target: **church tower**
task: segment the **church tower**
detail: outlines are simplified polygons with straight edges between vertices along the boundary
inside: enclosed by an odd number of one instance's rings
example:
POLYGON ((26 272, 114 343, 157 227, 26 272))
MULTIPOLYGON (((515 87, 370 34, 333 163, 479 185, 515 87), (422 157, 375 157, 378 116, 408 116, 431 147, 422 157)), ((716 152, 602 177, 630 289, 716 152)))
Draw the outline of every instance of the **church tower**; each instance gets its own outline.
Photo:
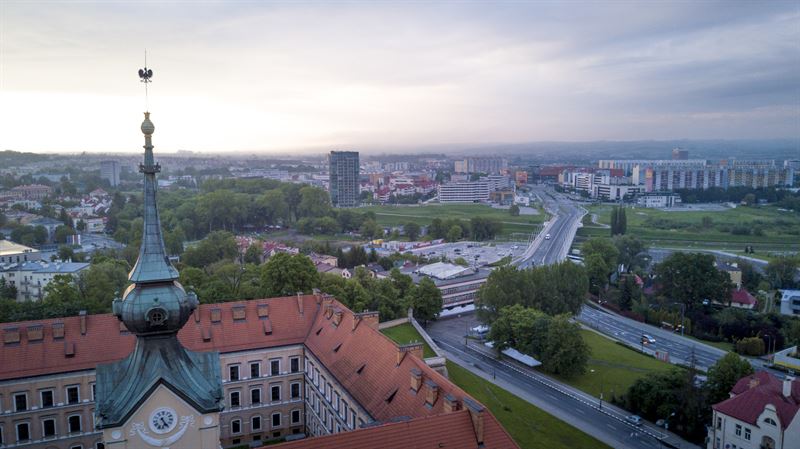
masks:
MULTIPOLYGON (((177 334, 199 304, 196 295, 186 292, 177 280, 178 273, 166 256, 156 201, 156 176, 161 166, 154 161, 152 139, 154 128, 148 111, 140 128, 145 136, 144 159, 139 171, 144 174, 144 231, 138 260, 129 275, 131 283, 122 296, 113 301, 113 312, 137 338, 134 350, 124 359, 118 362, 98 366, 95 420, 96 429, 102 430, 106 448, 121 449, 167 448, 174 449, 217 449, 219 445, 219 414, 223 409, 219 354, 215 352, 198 353, 186 350, 178 340, 177 334)), ((139 75, 147 82, 153 73, 145 68, 139 75)))

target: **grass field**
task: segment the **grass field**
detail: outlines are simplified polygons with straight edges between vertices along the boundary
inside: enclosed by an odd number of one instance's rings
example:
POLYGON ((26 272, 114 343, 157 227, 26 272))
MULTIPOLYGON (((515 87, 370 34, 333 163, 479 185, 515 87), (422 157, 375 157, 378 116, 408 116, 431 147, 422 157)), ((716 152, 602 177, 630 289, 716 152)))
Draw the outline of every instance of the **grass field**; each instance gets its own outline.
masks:
POLYGON ((531 449, 537 448, 546 449, 569 449, 610 448, 608 446, 591 436, 560 420, 505 390, 471 373, 465 369, 449 361, 447 361, 447 369, 451 380, 473 397, 485 405, 500 422, 522 448, 531 449))
MULTIPOLYGON (((741 251, 745 245, 753 245, 757 256, 759 252, 766 256, 771 252, 800 251, 800 214, 789 211, 781 211, 775 206, 762 206, 760 207, 740 207, 716 211, 667 211, 655 209, 635 208, 628 208, 626 212, 628 234, 635 235, 658 246, 673 247, 741 251), (744 231, 744 235, 738 235, 731 232, 735 228, 744 231)), ((596 205, 588 207, 590 212, 598 215, 598 222, 609 224, 612 205, 596 205)), ((609 236, 609 229, 595 226, 585 226, 578 231, 581 237, 609 236)))
POLYGON ((503 222, 502 235, 507 236, 514 233, 529 234, 534 231, 548 218, 546 214, 511 216, 505 209, 495 209, 489 206, 481 204, 432 204, 421 206, 394 206, 388 205, 360 207, 359 212, 375 212, 379 226, 395 226, 402 225, 411 221, 424 226, 430 224, 434 218, 447 219, 457 219, 467 221, 474 217, 480 216, 493 218, 503 222))
POLYGON ((436 354, 424 340, 414 327, 409 322, 401 325, 381 330, 382 334, 383 333, 394 341, 399 344, 404 344, 414 342, 419 342, 423 343, 423 357, 435 357, 436 354))
POLYGON ((635 381, 650 372, 665 371, 669 370, 672 365, 641 354, 632 349, 623 346, 593 332, 588 330, 582 330, 581 333, 584 339, 591 349, 591 354, 586 373, 580 376, 569 378, 554 376, 561 381, 599 398, 601 391, 605 400, 624 394, 635 381))

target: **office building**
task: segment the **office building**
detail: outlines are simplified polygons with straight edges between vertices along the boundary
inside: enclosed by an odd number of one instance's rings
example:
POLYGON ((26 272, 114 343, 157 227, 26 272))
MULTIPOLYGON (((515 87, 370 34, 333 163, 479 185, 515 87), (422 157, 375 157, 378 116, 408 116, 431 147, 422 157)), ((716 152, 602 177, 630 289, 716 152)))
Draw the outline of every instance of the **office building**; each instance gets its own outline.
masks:
POLYGON ((108 181, 111 187, 117 187, 120 182, 120 166, 118 161, 114 160, 101 161, 101 178, 108 181))
POLYGON ((360 203, 359 166, 359 153, 351 151, 331 151, 329 157, 329 174, 330 196, 333 207, 357 207, 360 203))

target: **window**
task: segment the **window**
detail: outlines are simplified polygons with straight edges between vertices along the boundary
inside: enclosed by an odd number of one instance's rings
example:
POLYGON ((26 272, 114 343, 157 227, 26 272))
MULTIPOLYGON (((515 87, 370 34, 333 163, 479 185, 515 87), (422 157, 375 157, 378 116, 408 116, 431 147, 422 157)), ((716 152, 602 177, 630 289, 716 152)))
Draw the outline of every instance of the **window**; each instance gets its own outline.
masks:
POLYGON ((357 415, 354 410, 351 416, 351 426, 350 424, 351 429, 355 429, 356 427, 356 423, 357 415))
POLYGON ((328 401, 329 403, 331 400, 332 385, 329 382, 327 385, 327 389, 325 394, 328 401))
POLYGON ((68 386, 66 389, 67 404, 76 404, 80 402, 79 387, 77 386, 68 386))
POLYGON ((236 434, 242 433, 241 432, 241 420, 237 419, 231 421, 231 433, 236 434))
POLYGON ((338 392, 335 392, 334 395, 333 406, 334 410, 339 410, 339 406, 340 396, 338 392))
POLYGON ((233 407, 240 407, 240 392, 238 391, 234 391, 230 393, 230 406, 233 407))
POLYGON ((290 385, 290 394, 292 399, 298 399, 300 396, 300 383, 293 383, 291 384, 290 385))
POLYGON ((261 389, 259 388, 255 388, 250 391, 251 397, 251 403, 252 405, 256 405, 261 403, 261 389))
POLYGON ((346 420, 347 420, 349 407, 346 401, 343 400, 342 403, 342 408, 340 412, 340 416, 346 420))
POLYGON ((736 424, 735 428, 735 432, 736 436, 741 436, 742 432, 742 426, 738 424, 736 424))
POLYGON ((259 416, 253 416, 251 419, 251 427, 253 431, 257 431, 261 430, 261 417, 259 416))
POLYGON ((721 417, 717 417, 716 423, 716 427, 717 429, 721 429, 722 423, 722 419, 721 417))
POLYGON ((54 394, 53 390, 44 390, 40 392, 41 406, 43 408, 45 408, 54 406, 54 394))
POLYGON ((17 438, 17 442, 22 442, 30 440, 30 428, 28 423, 17 423, 16 426, 17 438))
MULTIPOLYGON (((92 401, 95 401, 96 393, 96 384, 92 383, 91 386, 91 392, 92 396, 91 397, 92 401)), ((100 444, 104 444, 102 443, 97 443, 100 444)))
POLYGON ((51 418, 46 419, 42 420, 42 434, 44 438, 53 437, 56 435, 56 424, 55 419, 51 418))
POLYGON ((280 385, 272 385, 271 388, 271 400, 272 402, 276 402, 281 400, 281 396, 280 385))
POLYGON ((745 440, 751 440, 751 429, 749 428, 745 428, 745 432, 744 436, 745 440))
POLYGON ((300 415, 300 410, 292 410, 291 415, 291 423, 294 424, 298 424, 300 423, 300 419, 301 413, 300 415))
POLYGON ((0 445, 3 445, 4 443, 3 433, 3 429, 4 428, 0 427, 0 445))
POLYGON ((777 426, 777 424, 775 420, 771 418, 766 418, 765 417, 764 422, 773 426, 777 426))
POLYGON ((99 442, 95 444, 95 449, 105 449, 105 447, 104 443, 100 442, 99 442))
POLYGON ((300 358, 298 357, 291 357, 290 360, 290 372, 295 373, 299 372, 299 364, 300 358))
POLYGON ((252 378, 256 378, 260 377, 260 362, 251 362, 250 365, 250 377, 252 378))
POLYGON ((325 392, 325 388, 326 380, 324 376, 321 376, 321 381, 319 386, 320 388, 320 392, 324 397, 325 392))
POLYGON ((27 393, 15 393, 14 396, 14 401, 15 411, 24 411, 28 409, 27 400, 27 393))
POLYGON ((240 377, 239 376, 239 366, 237 365, 230 365, 229 368, 229 380, 232 381, 238 381, 240 377))
POLYGON ((272 425, 273 429, 275 427, 280 427, 281 425, 281 414, 279 413, 273 413, 271 417, 272 425))
POLYGON ((83 446, 81 445, 74 445, 69 447, 71 448, 69 449, 83 449, 83 446))
POLYGON ((80 415, 73 415, 68 418, 68 428, 69 433, 74 433, 81 432, 81 419, 80 415))
POLYGON ((270 360, 270 375, 272 376, 276 376, 280 374, 280 359, 272 359, 274 360, 270 360))

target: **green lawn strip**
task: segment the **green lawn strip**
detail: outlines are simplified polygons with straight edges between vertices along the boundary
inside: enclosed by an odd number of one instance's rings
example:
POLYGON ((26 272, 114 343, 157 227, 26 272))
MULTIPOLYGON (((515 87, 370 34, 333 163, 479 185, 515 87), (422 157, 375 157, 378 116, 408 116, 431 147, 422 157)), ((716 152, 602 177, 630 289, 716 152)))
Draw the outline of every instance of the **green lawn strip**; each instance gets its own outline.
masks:
POLYGON ((714 342, 700 339, 690 335, 685 335, 685 337, 698 342, 729 352, 734 351, 734 344, 726 341, 714 342))
POLYGON ((409 323, 405 323, 403 324, 381 330, 382 334, 383 333, 394 341, 399 344, 405 344, 413 342, 419 342, 423 343, 423 357, 427 358, 436 356, 435 352, 430 347, 416 329, 409 323))
POLYGON ((450 380, 487 407, 522 448, 531 449, 537 448, 548 449, 555 449, 608 448, 610 447, 591 436, 543 411, 537 407, 505 390, 473 374, 467 370, 448 360, 447 365, 450 380))
POLYGON ((599 398, 601 391, 605 400, 610 400, 615 396, 622 396, 636 380, 651 372, 664 371, 671 369, 671 365, 649 356, 643 355, 632 349, 617 343, 592 331, 582 329, 581 334, 591 349, 590 360, 585 374, 573 377, 552 376, 563 382, 599 398))

